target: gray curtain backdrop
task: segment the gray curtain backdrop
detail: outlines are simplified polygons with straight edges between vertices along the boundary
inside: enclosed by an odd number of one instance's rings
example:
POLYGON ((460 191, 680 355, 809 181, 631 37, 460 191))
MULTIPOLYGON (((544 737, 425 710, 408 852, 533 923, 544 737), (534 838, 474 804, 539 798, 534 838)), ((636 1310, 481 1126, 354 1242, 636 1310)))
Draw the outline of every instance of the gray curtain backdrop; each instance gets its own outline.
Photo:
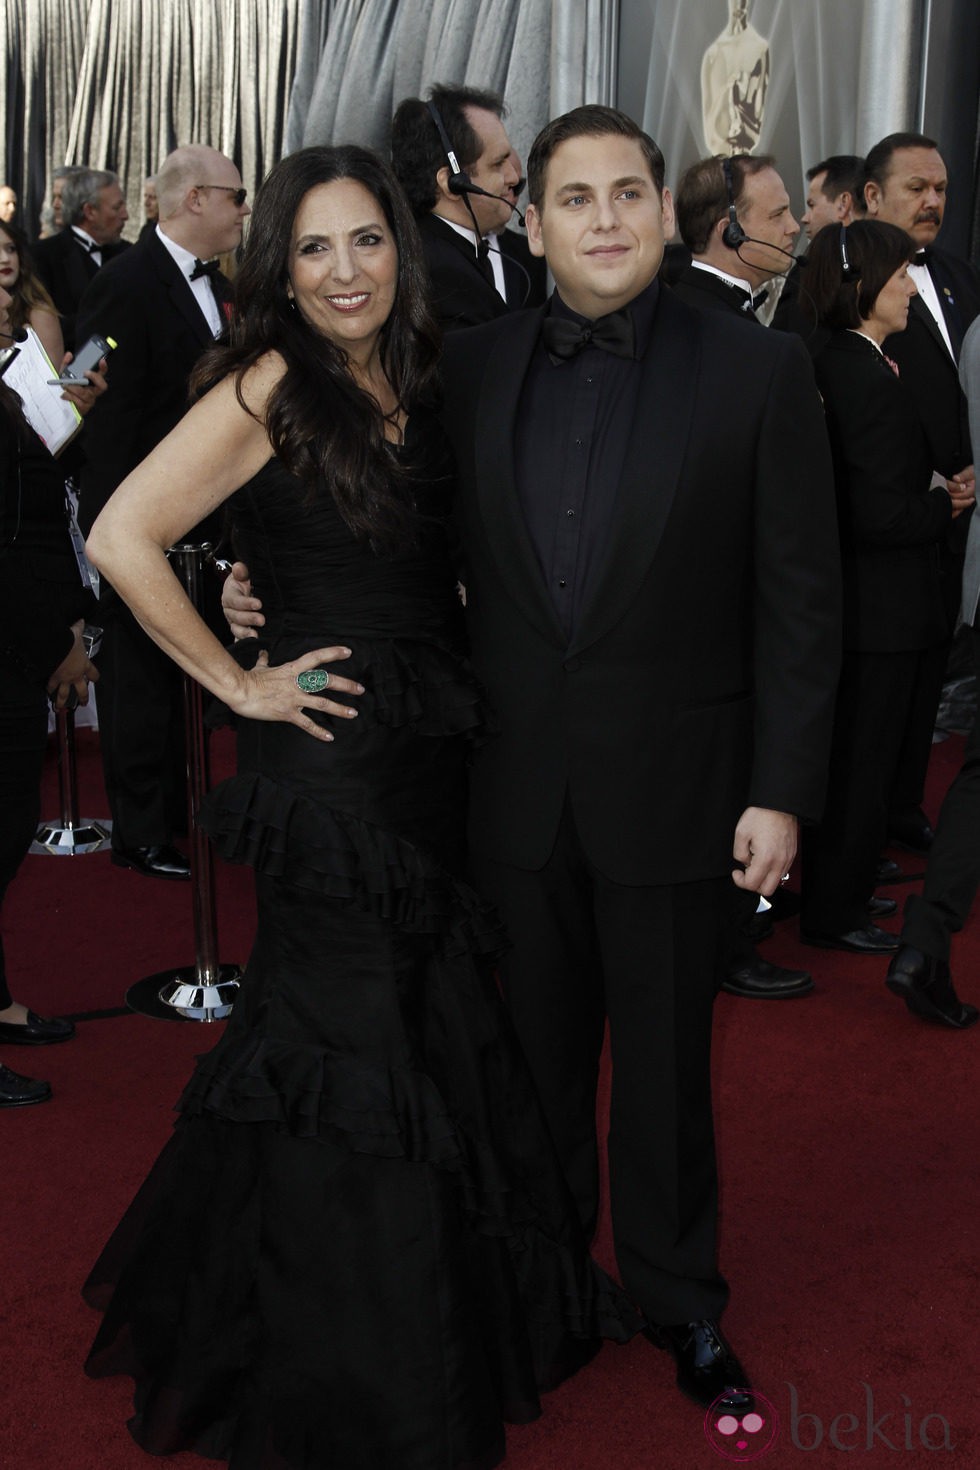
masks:
POLYGON ((433 82, 453 82, 494 89, 505 95, 510 111, 508 131, 523 160, 537 131, 551 116, 584 102, 612 102, 615 97, 619 0, 304 0, 300 21, 302 39, 287 129, 289 150, 311 143, 356 141, 386 150, 391 116, 401 98, 421 94, 433 82))
POLYGON ((285 123, 296 65, 302 0, 0 0, 0 18, 6 47, 0 72, 1 102, 6 123, 3 172, 20 194, 19 219, 33 236, 52 168, 63 163, 86 163, 120 172, 131 218, 125 234, 134 239, 142 222, 142 182, 177 144, 207 143, 234 157, 251 192, 285 149, 285 123))

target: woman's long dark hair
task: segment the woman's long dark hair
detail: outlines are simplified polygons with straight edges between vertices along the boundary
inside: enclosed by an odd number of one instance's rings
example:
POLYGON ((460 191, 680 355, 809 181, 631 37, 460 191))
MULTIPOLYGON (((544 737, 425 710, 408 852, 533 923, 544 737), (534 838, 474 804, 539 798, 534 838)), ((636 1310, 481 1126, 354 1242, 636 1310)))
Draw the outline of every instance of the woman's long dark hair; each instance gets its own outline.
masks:
POLYGON ((11 221, 0 221, 0 232, 4 233, 15 247, 18 254, 19 272, 17 281, 9 293, 12 299, 9 311, 11 330, 15 331, 30 325, 30 312, 37 307, 42 307, 58 318, 58 311, 51 297, 37 275, 27 238, 23 231, 11 221))
POLYGON ((328 485, 349 528, 378 548, 394 546, 413 536, 416 520, 410 491, 411 467, 397 463, 386 445, 382 409, 350 376, 345 351, 309 325, 287 296, 290 247, 295 219, 305 195, 316 186, 349 179, 362 184, 379 203, 398 252, 398 273, 394 305, 380 336, 381 365, 402 409, 409 414, 434 398, 440 338, 427 304, 427 279, 420 239, 408 205, 391 171, 374 152, 357 146, 315 146, 298 151, 276 164, 257 194, 242 265, 235 280, 235 306, 227 345, 215 347, 200 360, 192 380, 192 391, 200 392, 232 373, 243 407, 242 380, 246 371, 271 349, 280 353, 287 369, 268 401, 264 422, 275 453, 288 470, 305 481, 314 495, 328 485))

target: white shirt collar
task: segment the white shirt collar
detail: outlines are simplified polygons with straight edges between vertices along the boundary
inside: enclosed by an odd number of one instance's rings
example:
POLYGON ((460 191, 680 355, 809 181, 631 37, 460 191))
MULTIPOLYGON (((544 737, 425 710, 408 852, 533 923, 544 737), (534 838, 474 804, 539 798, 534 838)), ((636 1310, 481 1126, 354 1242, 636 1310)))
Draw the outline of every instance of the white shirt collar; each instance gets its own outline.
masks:
POLYGON ((692 260, 692 267, 701 270, 711 273, 722 280, 727 284, 742 291, 749 299, 754 301, 755 291, 745 279, 730 274, 705 261, 697 260, 692 260))

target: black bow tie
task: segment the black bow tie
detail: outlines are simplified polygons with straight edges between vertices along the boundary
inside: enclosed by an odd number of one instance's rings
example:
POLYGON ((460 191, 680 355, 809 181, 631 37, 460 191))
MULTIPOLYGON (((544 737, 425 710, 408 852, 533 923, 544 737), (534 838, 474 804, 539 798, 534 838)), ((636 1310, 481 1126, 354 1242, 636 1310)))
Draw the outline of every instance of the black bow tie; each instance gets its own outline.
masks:
POLYGON ((219 272, 220 266, 217 258, 213 258, 207 261, 203 261, 199 258, 195 258, 194 268, 190 276, 190 280, 193 281, 203 277, 210 277, 215 275, 219 272))
POLYGON ((87 240, 73 231, 73 237, 78 245, 88 254, 101 253, 102 247, 99 243, 87 240))
POLYGON ((578 322, 562 316, 550 315, 543 321, 542 332, 543 342, 553 360, 568 360, 589 344, 624 358, 634 358, 634 331, 632 319, 625 308, 600 318, 594 322, 578 322))

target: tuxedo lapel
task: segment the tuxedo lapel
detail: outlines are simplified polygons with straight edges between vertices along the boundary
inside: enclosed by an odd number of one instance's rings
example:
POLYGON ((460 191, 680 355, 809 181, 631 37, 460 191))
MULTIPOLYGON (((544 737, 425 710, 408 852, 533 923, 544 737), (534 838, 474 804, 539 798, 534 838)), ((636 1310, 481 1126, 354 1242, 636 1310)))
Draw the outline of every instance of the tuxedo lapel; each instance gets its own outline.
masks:
POLYGON ((486 362, 476 415, 475 452, 477 495, 486 541, 505 585, 526 616, 543 635, 563 647, 566 642, 530 538, 516 488, 514 453, 518 407, 530 359, 538 342, 544 308, 515 315, 513 331, 501 335, 486 362))
POLYGON ((928 333, 942 353, 945 360, 955 372, 955 365, 949 349, 935 320, 929 310, 918 296, 914 296, 910 303, 910 312, 916 320, 928 333))
POLYGON ((700 364, 701 332, 699 315, 662 289, 651 336, 643 362, 636 415, 628 445, 607 548, 568 652, 575 652, 596 641, 621 618, 635 598, 657 552, 677 488, 690 432, 700 364))
POLYGON ((212 330, 191 289, 188 281, 181 272, 173 258, 158 238, 149 236, 146 243, 149 256, 158 275, 168 294, 173 307, 184 319, 202 346, 212 345, 214 341, 212 330))
POLYGON ((951 340, 954 357, 958 363, 965 329, 963 317, 957 302, 957 292, 954 281, 943 260, 934 253, 929 260, 928 267, 937 291, 940 304, 951 340))

